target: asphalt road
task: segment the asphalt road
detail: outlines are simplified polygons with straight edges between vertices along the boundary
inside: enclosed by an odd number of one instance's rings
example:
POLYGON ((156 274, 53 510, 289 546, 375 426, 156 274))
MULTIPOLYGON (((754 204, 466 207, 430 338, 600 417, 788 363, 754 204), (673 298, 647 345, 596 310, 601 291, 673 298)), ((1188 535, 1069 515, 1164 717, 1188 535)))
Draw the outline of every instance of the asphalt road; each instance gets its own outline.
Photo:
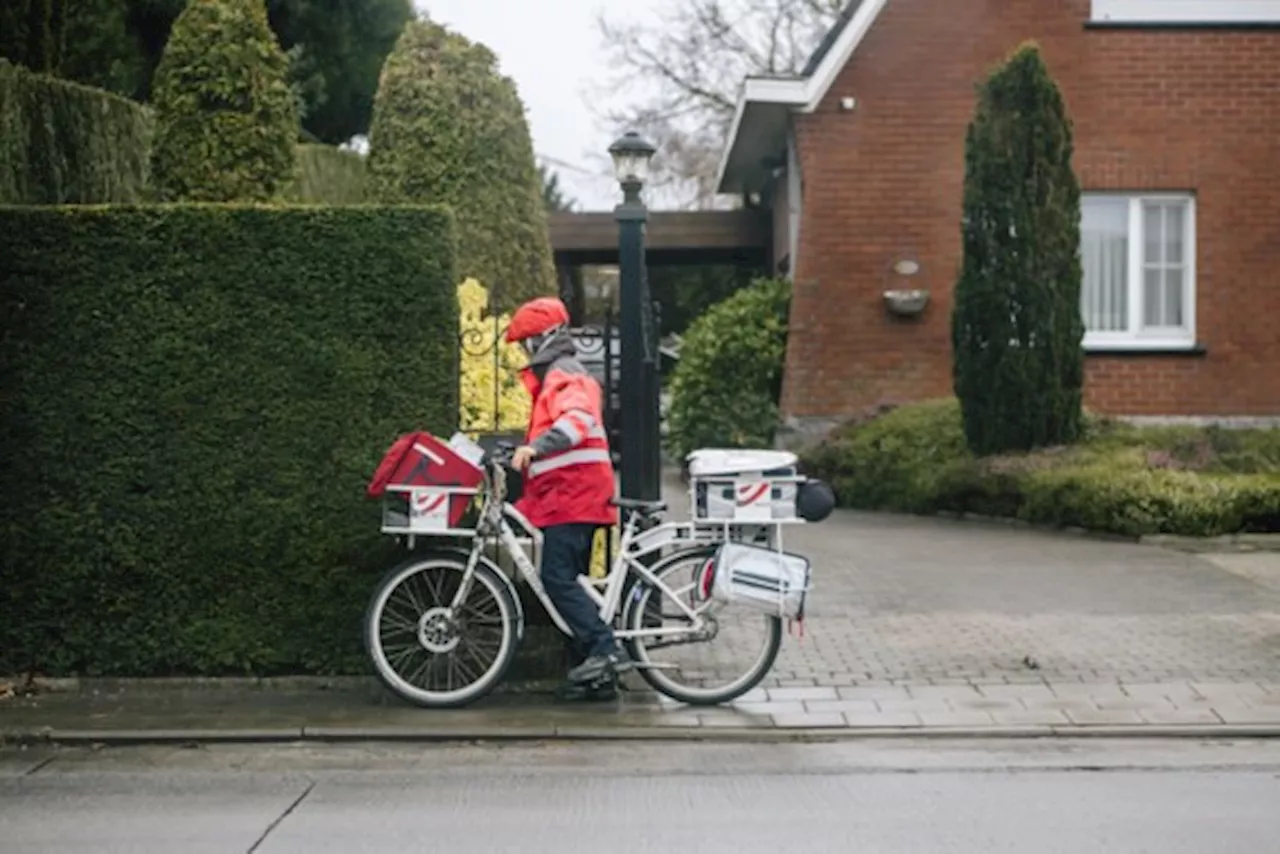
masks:
POLYGON ((494 852, 775 852, 1063 852, 1275 852, 1280 845, 1280 743, 1059 742, 867 742, 799 745, 587 744, 452 747, 399 745, 325 747, 316 745, 33 751, 0 750, 0 851, 9 854, 32 852, 352 852, 433 851, 494 852))

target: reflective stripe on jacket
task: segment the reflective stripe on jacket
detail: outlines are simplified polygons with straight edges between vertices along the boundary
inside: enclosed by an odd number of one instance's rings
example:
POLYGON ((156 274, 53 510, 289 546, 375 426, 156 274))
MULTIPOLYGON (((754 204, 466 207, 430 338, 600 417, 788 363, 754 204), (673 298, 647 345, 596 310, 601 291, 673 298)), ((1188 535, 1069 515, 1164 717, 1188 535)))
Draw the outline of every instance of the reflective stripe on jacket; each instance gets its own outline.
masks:
POLYGON ((611 525, 617 522, 617 511, 611 502, 615 495, 615 477, 603 422, 600 386, 575 357, 559 358, 549 367, 541 384, 528 369, 521 376, 534 400, 526 442, 530 444, 554 427, 569 438, 569 447, 542 455, 532 462, 525 474, 523 495, 515 506, 537 527, 576 523, 611 525))

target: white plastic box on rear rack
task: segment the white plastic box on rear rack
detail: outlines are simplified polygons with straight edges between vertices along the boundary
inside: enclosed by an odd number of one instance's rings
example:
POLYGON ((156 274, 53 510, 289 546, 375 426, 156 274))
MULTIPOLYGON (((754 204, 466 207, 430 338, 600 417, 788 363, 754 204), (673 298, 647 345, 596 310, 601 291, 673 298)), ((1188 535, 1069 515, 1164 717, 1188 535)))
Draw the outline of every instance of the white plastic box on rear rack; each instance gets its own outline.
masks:
POLYGON ((808 480, 797 472, 797 455, 786 451, 701 449, 690 453, 688 463, 693 519, 697 523, 748 525, 791 524, 804 523, 797 510, 798 489, 808 480))

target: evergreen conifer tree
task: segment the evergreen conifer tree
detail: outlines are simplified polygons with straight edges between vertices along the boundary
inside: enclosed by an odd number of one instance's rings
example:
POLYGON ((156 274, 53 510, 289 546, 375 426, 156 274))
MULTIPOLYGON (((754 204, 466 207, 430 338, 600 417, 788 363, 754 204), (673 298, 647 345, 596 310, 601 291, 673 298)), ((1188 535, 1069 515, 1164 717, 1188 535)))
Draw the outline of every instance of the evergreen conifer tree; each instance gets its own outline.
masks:
POLYGON ((967 131, 962 233, 964 261, 954 295, 952 326, 954 390, 961 403, 966 439, 972 451, 980 455, 1069 443, 1079 438, 1082 427, 1083 373, 1080 240, 1080 188, 1072 167, 1073 142, 1071 124, 1063 99, 1035 44, 1022 44, 980 87, 976 114, 967 131))

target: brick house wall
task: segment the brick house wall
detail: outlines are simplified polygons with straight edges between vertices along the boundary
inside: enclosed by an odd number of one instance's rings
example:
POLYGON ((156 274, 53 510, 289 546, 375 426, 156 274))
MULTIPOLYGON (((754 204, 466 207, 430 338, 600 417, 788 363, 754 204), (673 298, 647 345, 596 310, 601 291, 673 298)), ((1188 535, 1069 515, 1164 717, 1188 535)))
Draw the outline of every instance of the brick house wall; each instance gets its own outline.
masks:
POLYGON ((1280 416, 1280 31, 1273 29, 1087 28, 1090 0, 892 0, 815 112, 794 119, 804 193, 782 411, 795 424, 832 422, 882 402, 902 402, 951 393, 950 318, 952 288, 961 260, 960 224, 965 132, 975 104, 974 84, 1023 40, 1034 37, 1065 97, 1075 128, 1075 165, 1084 191, 1186 190, 1195 193, 1196 252, 1195 299, 1197 352, 1090 354, 1087 359, 1086 406, 1123 415, 1280 416), (929 287, 933 300, 923 316, 905 322, 886 313, 881 294, 888 287, 929 287), (922 265, 914 284, 893 279, 892 264, 910 256, 922 265), (839 107, 845 95, 858 99, 852 112, 839 107))

